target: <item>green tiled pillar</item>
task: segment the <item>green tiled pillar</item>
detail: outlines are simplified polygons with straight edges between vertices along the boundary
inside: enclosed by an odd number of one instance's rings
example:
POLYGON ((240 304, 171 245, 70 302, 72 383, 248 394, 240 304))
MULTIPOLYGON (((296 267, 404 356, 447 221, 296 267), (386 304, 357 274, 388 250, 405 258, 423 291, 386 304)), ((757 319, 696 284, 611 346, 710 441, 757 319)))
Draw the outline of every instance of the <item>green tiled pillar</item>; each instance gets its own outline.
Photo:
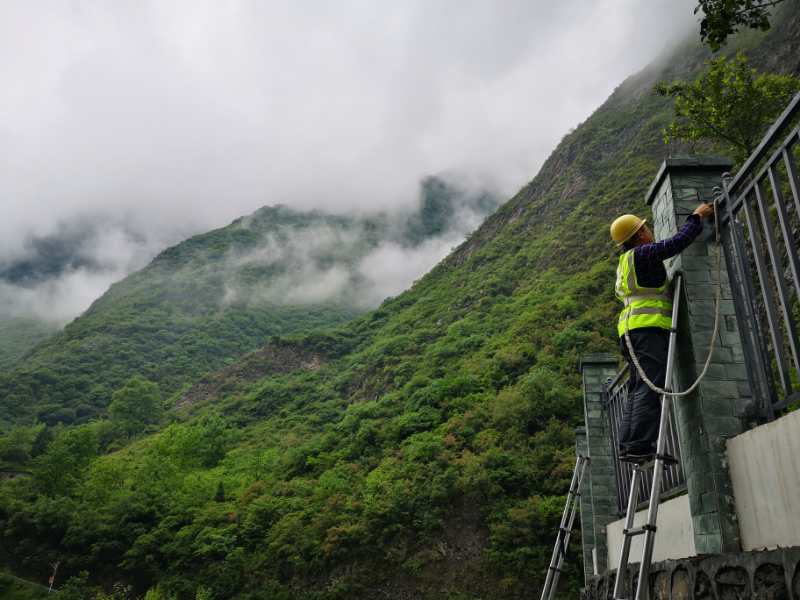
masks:
POLYGON ((576 450, 587 452, 591 460, 588 475, 583 486, 583 493, 581 505, 584 565, 585 574, 593 574, 593 549, 596 555, 598 572, 602 573, 609 567, 605 528, 608 523, 617 519, 616 488, 608 415, 603 402, 604 383, 616 374, 619 360, 617 356, 608 354, 592 354, 581 357, 579 368, 582 375, 585 419, 584 440, 576 440, 576 450))
MULTIPOLYGON (((689 397, 677 399, 674 404, 693 521, 696 550, 700 554, 739 551, 740 541, 725 453, 725 440, 743 431, 742 417, 750 410, 752 403, 732 298, 723 256, 721 264, 721 282, 720 329, 709 371, 697 390, 689 397)), ((708 223, 702 235, 680 255, 666 262, 671 275, 680 270, 684 276, 684 294, 680 314, 678 349, 676 359, 676 390, 686 389, 697 377, 707 356, 714 320, 714 299, 718 276, 716 268, 716 252, 722 250, 714 244, 713 223, 708 223)), ((674 234, 698 204, 698 191, 703 201, 711 201, 713 187, 721 185, 721 175, 732 167, 728 160, 715 158, 690 158, 665 160, 647 195, 647 201, 652 207, 655 239, 664 239, 674 234)))

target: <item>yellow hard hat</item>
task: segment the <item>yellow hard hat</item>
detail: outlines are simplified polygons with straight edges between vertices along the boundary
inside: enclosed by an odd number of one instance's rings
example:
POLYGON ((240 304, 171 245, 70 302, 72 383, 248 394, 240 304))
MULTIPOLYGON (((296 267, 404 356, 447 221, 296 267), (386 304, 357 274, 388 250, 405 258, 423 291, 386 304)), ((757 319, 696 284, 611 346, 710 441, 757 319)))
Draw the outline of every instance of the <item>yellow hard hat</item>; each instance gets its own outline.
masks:
POLYGON ((618 245, 622 245, 634 235, 647 221, 631 214, 626 214, 615 219, 611 225, 610 230, 612 240, 618 245))

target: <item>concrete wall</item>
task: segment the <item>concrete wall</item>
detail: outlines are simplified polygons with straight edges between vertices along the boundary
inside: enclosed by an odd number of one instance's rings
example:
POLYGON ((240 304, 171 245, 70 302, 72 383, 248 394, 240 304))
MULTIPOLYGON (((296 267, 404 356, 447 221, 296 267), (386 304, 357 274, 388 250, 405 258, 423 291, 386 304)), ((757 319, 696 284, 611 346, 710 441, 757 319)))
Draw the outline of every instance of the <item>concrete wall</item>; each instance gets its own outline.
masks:
MULTIPOLYGON (((800 548, 757 552, 745 552, 698 556, 684 559, 653 563, 649 587, 651 600, 800 600, 800 548)), ((606 600, 611 599, 616 573, 610 572, 601 576, 590 578, 581 596, 582 600, 606 600)), ((625 574, 623 598, 631 598, 638 574, 638 565, 632 565, 625 574)))
POLYGON ((748 550, 767 548, 800 546, 800 411, 795 411, 771 423, 766 424, 732 438, 727 443, 729 465, 743 549, 748 550))
MULTIPOLYGON (((653 561, 684 558, 697 555, 694 542, 694 535, 688 495, 684 494, 660 504, 653 557, 653 561)), ((607 525, 606 530, 608 553, 613 566, 617 566, 623 542, 624 518, 607 525)), ((631 547, 630 562, 632 563, 640 561, 644 536, 638 536, 633 539, 631 547)), ((634 523, 638 527, 646 522, 646 509, 636 513, 634 523)))

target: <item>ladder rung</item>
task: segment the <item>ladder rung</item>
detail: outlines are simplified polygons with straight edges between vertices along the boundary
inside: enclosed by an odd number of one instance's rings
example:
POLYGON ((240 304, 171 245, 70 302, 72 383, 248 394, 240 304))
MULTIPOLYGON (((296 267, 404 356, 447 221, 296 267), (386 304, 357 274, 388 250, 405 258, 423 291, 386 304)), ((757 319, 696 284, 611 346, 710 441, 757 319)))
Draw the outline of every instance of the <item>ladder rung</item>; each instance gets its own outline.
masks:
POLYGON ((672 456, 668 455, 657 455, 657 457, 655 458, 662 460, 665 464, 666 465, 677 464, 679 463, 678 459, 672 456))
POLYGON ((651 526, 646 524, 642 526, 629 529, 624 529, 623 532, 624 535, 632 537, 640 535, 645 533, 649 531, 656 532, 656 526, 651 526))
POLYGON ((549 570, 555 571, 561 573, 559 572, 563 572, 562 569, 559 568, 554 566, 548 566, 549 570))

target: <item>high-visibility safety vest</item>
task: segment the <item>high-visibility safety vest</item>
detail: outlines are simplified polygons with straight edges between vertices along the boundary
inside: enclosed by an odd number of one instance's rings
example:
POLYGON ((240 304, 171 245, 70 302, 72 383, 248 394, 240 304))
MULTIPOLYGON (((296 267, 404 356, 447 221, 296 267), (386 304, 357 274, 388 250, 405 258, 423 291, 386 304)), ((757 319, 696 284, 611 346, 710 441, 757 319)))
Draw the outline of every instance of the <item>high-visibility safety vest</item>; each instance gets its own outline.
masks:
POLYGON ((671 329, 672 305, 672 299, 669 293, 670 283, 667 278, 663 285, 657 288, 647 287, 640 287, 637 282, 634 260, 634 250, 630 249, 619 257, 615 289, 616 295, 623 303, 624 307, 620 313, 618 323, 618 334, 621 338, 625 334, 626 326, 630 330, 647 327, 656 327, 666 329, 671 329))

